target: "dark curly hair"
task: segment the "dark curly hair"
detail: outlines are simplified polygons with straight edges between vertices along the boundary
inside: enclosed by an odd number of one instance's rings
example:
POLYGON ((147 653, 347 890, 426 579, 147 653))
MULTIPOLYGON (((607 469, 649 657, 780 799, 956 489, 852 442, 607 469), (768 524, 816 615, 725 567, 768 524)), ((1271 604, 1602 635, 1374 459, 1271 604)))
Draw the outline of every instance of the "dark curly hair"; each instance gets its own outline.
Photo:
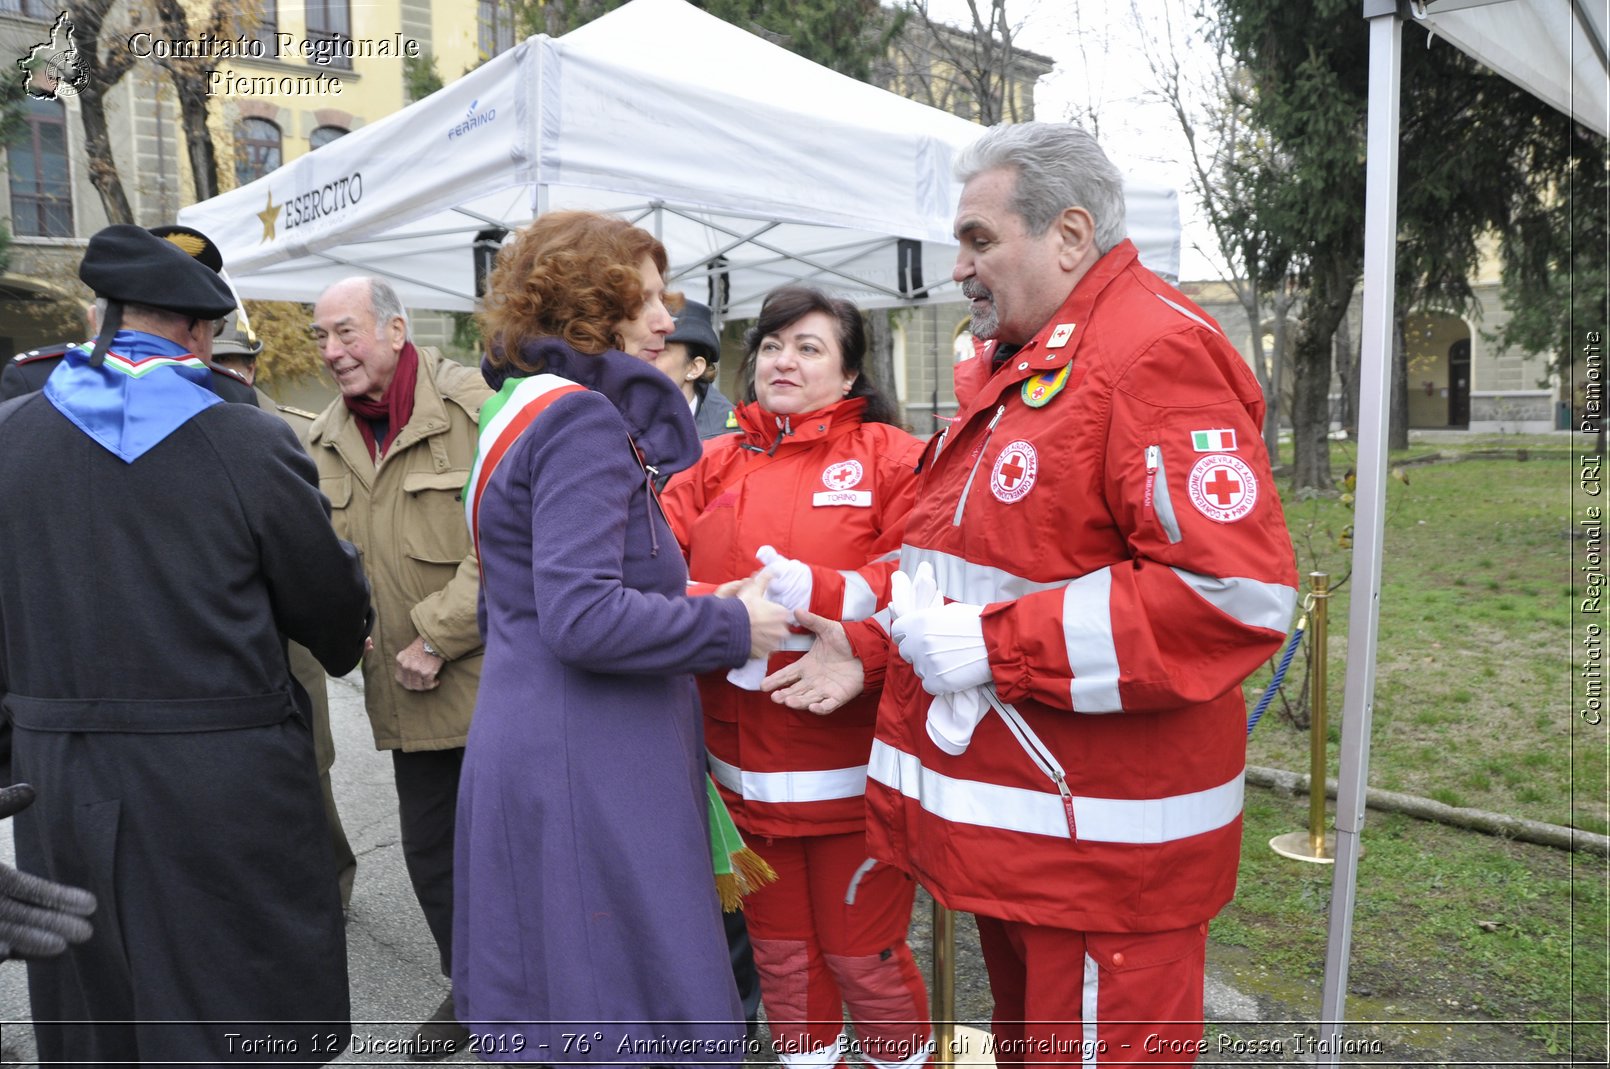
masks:
MULTIPOLYGON (((616 324, 639 315, 645 300, 639 266, 647 256, 664 276, 669 266, 665 247, 649 233, 618 218, 585 211, 559 211, 542 215, 501 249, 487 283, 484 307, 479 319, 491 349, 488 360, 494 367, 511 366, 527 372, 541 372, 521 354, 521 342, 540 337, 557 337, 582 353, 597 354, 623 344, 615 332, 616 324)), ((666 305, 672 312, 680 307, 680 295, 667 294, 666 305)))
POLYGON ((900 425, 898 411, 894 403, 871 379, 865 367, 867 333, 862 314, 851 301, 829 296, 816 288, 800 285, 786 285, 773 290, 765 297, 757 321, 744 335, 744 358, 738 373, 744 392, 744 399, 751 402, 757 399, 754 383, 758 350, 765 337, 778 333, 812 312, 823 312, 836 322, 835 336, 840 349, 842 370, 857 375, 847 397, 865 397, 867 402, 862 415, 863 422, 900 425))

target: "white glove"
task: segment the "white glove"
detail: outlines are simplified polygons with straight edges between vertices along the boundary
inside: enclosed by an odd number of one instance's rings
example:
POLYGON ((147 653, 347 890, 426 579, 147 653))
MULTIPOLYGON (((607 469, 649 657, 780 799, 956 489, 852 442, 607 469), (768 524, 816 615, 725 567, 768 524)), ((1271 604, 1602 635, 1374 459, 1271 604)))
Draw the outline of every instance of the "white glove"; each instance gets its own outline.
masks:
MULTIPOLYGON (((789 622, 793 624, 795 610, 809 608, 812 586, 812 576, 809 566, 802 562, 784 557, 769 545, 763 545, 756 551, 756 558, 764 567, 760 577, 766 582, 765 595, 766 599, 789 610, 789 622)), ((729 670, 727 680, 734 685, 748 691, 759 691, 761 682, 767 674, 768 661, 764 659, 751 659, 741 667, 729 670)))
POLYGON ((992 678, 981 626, 981 606, 954 602, 928 610, 903 616, 892 622, 891 635, 898 644, 900 655, 913 667, 929 694, 948 694, 989 683, 992 678))
POLYGON ((743 666, 728 670, 727 680, 739 688, 750 691, 759 691, 763 680, 767 674, 768 660, 763 658, 749 659, 743 666))
POLYGON ((943 597, 938 589, 931 562, 921 561, 914 578, 897 569, 891 576, 891 597, 889 605, 891 621, 910 614, 936 608, 943 604, 943 597))
POLYGON ((927 714, 926 726, 929 737, 939 749, 952 756, 958 756, 965 752, 978 723, 990 708, 983 696, 983 688, 975 686, 949 694, 934 696, 927 714))
POLYGON ((812 591, 812 574, 809 566, 800 561, 784 557, 769 545, 763 545, 755 552, 756 559, 765 567, 761 575, 766 581, 766 599, 792 611, 809 608, 812 591))
MULTIPOLYGON (((953 757, 965 752, 978 723, 989 709, 980 684, 933 697, 926 714, 926 729, 930 738, 939 749, 953 757)), ((924 561, 919 564, 914 578, 898 570, 891 577, 890 617, 892 626, 902 618, 942 608, 944 604, 942 592, 938 589, 931 562, 924 561)), ((985 680, 989 679, 986 659, 984 663, 985 680)), ((961 606, 976 613, 980 610, 970 606, 961 606)), ((978 646, 982 649, 981 627, 978 646)))

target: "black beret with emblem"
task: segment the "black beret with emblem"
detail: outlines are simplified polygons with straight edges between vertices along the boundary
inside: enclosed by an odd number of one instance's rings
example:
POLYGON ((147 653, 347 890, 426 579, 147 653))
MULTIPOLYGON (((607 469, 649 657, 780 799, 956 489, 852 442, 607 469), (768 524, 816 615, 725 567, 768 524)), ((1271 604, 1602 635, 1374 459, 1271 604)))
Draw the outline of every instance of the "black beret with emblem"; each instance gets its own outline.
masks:
POLYGON ((175 245, 189 255, 215 272, 223 272, 223 262, 220 250, 204 233, 189 227, 180 225, 166 225, 148 228, 151 233, 175 245))
POLYGON ((104 228, 90 239, 79 269, 79 278, 98 295, 112 302, 139 304, 201 319, 221 319, 237 307, 234 295, 213 266, 152 231, 134 225, 118 224, 104 228))

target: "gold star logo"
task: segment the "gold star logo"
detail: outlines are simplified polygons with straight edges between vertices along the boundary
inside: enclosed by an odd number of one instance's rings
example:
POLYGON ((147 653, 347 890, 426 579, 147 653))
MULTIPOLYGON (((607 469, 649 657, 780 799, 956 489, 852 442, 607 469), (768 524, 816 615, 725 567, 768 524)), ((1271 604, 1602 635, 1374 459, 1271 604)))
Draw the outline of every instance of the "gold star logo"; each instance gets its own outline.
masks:
POLYGON ((274 205, 272 198, 272 190, 268 192, 266 208, 261 212, 256 213, 263 225, 263 236, 259 243, 276 240, 276 227, 278 218, 284 204, 274 205))

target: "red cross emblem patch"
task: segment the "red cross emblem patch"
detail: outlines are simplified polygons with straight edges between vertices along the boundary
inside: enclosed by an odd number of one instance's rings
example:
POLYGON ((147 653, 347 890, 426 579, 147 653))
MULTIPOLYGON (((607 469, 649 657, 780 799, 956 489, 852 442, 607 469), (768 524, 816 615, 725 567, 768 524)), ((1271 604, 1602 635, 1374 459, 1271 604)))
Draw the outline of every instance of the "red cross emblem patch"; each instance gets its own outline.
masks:
POLYGON ((858 485, 864 474, 863 468, 859 461, 853 459, 832 464, 824 470, 822 476, 823 484, 830 490, 846 490, 858 485))
POLYGON ((1238 457, 1226 454, 1210 454, 1199 459, 1190 471, 1187 486, 1190 499, 1199 512, 1216 522, 1227 523, 1242 519, 1254 509, 1257 498, 1257 480, 1249 466, 1238 457))
POLYGON ((1038 463, 1036 450, 1029 441, 1017 440, 1006 445, 996 459, 991 475, 990 488, 993 495, 1002 502, 1010 504, 1019 500, 1027 494, 1034 484, 1037 474, 1038 463))

